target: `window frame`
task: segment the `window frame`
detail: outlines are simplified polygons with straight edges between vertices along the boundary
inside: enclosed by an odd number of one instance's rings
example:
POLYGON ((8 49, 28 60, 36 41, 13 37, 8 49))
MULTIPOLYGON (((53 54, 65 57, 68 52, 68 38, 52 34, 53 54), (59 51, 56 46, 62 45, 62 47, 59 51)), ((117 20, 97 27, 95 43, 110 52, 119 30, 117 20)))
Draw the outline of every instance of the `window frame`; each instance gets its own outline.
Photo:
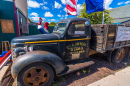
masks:
MULTIPOLYGON (((87 30, 85 30, 85 34, 74 34, 72 35, 68 34, 68 32, 70 28, 70 26, 71 26, 73 22, 78 22, 80 21, 72 21, 69 26, 66 33, 67 33, 67 37, 86 37, 88 35, 86 34, 87 32, 86 33, 87 30)), ((86 21, 81 20, 80 22, 84 22, 84 25, 85 29, 87 29, 87 26, 86 28, 85 23, 86 21)), ((74 33, 76 31, 75 29, 74 33)), ((80 24, 81 23, 79 23, 79 24, 80 24)), ((76 25, 76 24, 75 23, 75 25, 76 25)))

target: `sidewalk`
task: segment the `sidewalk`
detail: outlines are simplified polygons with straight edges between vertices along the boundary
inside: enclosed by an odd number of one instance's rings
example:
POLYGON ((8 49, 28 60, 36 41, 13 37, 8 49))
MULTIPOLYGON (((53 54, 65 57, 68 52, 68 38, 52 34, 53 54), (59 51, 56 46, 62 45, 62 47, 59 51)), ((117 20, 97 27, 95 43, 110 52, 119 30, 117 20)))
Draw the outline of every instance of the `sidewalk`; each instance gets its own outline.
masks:
POLYGON ((87 86, 130 86, 130 67, 129 67, 127 68, 126 68, 120 71, 115 73, 114 75, 110 75, 105 78, 102 79, 93 83, 92 83, 87 86))
POLYGON ((0 81, 1 81, 5 73, 9 67, 10 66, 4 66, 0 71, 0 81))

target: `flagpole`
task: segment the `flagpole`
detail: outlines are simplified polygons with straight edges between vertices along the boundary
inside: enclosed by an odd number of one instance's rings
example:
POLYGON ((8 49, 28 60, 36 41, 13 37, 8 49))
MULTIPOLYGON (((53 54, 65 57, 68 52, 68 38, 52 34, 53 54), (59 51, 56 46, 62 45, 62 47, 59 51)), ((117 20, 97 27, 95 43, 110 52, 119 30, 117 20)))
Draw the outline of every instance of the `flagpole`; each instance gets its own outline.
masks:
POLYGON ((76 1, 76 18, 77 16, 77 0, 76 1))
POLYGON ((104 16, 105 12, 103 10, 103 15, 102 24, 104 24, 104 16))
POLYGON ((67 6, 66 8, 67 12, 65 16, 65 19, 67 19, 68 11, 67 6))

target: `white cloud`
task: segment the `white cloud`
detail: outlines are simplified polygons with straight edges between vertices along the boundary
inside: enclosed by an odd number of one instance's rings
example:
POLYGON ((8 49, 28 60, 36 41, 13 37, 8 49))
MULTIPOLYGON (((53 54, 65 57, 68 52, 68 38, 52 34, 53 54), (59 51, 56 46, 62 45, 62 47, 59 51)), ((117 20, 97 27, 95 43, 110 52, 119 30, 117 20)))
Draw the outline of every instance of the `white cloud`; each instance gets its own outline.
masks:
POLYGON ((69 16, 67 14, 64 16, 69 16))
POLYGON ((67 12, 66 6, 63 10, 66 12, 67 12))
POLYGON ((53 19, 48 19, 48 21, 49 21, 53 22, 57 20, 53 19))
POLYGON ((49 8, 45 6, 43 6, 44 11, 45 10, 49 10, 49 8))
POLYGON ((127 2, 122 1, 124 2, 119 2, 118 5, 127 4, 129 4, 130 2, 130 1, 125 1, 127 2))
POLYGON ((39 19, 38 14, 34 12, 33 12, 29 15, 34 16, 30 18, 34 20, 32 21, 38 21, 39 19))
POLYGON ((60 9, 60 14, 62 12, 60 9))
POLYGON ((56 19, 51 19, 52 22, 56 21, 54 20, 56 19))
POLYGON ((34 20, 32 21, 38 21, 39 19, 39 17, 32 17, 30 18, 34 20))
POLYGON ((64 18, 59 18, 62 19, 64 18))
POLYGON ((45 19, 46 18, 42 18, 43 22, 45 19))
POLYGON ((65 19, 67 19, 67 16, 69 15, 65 15, 65 19))
POLYGON ((46 5, 44 4, 49 4, 43 0, 43 4, 46 5))
POLYGON ((59 14, 56 16, 61 17, 61 15, 59 14))
POLYGON ((130 1, 127 1, 123 3, 128 4, 130 3, 130 1))
POLYGON ((36 8, 40 8, 41 5, 43 5, 43 3, 39 3, 33 0, 29 0, 27 1, 28 7, 36 8))
POLYGON ((34 12, 33 11, 30 15, 34 16, 38 16, 38 14, 34 12))
POLYGON ((66 4, 65 0, 61 0, 62 4, 66 5, 64 4, 66 4))
POLYGON ((53 13, 52 15, 51 12, 45 12, 44 16, 47 17, 53 17, 53 13))
POLYGON ((55 1, 54 7, 58 9, 60 9, 62 7, 60 3, 59 5, 59 3, 55 1))
POLYGON ((80 12, 83 8, 81 4, 77 4, 77 14, 80 14, 80 12))
POLYGON ((64 17, 64 15, 61 16, 64 17))
MULTIPOLYGON (((39 17, 35 16, 36 17, 32 17, 30 18, 34 20, 32 21, 39 21, 39 17)), ((45 18, 42 18, 43 22, 45 18)))
POLYGON ((121 5, 125 2, 119 2, 118 5, 121 5))
POLYGON ((105 0, 105 9, 112 9, 112 7, 108 6, 114 1, 112 0, 105 0))

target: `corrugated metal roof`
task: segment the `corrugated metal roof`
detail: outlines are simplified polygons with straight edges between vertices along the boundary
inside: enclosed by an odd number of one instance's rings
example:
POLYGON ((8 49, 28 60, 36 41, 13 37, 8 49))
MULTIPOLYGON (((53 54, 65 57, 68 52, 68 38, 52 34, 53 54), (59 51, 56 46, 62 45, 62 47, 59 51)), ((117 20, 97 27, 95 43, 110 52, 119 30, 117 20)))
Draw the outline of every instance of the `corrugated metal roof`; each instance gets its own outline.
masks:
POLYGON ((114 23, 122 23, 122 22, 130 20, 130 5, 125 5, 127 6, 124 6, 116 8, 110 10, 111 12, 110 11, 110 16, 113 17, 114 21, 114 23))

